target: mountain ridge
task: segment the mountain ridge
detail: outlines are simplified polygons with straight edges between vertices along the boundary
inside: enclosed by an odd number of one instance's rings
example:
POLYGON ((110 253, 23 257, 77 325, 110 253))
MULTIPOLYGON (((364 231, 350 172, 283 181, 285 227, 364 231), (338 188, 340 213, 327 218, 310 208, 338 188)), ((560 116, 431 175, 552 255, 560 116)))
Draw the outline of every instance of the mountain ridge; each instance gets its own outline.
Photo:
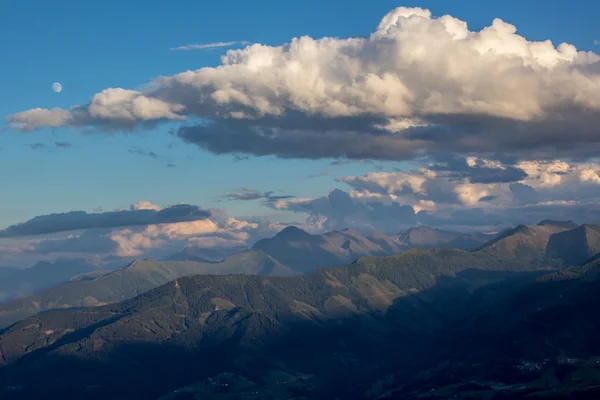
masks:
MULTIPOLYGON (((92 358, 106 361, 116 371, 110 374, 112 383, 104 382, 109 391, 111 386, 131 377, 132 361, 148 368, 150 360, 135 352, 126 354, 131 360, 118 357, 118 343, 162 343, 166 340, 196 354, 213 354, 213 349, 218 349, 222 362, 232 367, 237 353, 246 354, 261 365, 260 371, 293 362, 283 370, 294 372, 305 361, 312 365, 312 357, 317 354, 328 358, 329 335, 337 331, 337 321, 348 328, 342 336, 344 342, 353 340, 350 327, 356 323, 357 332, 367 333, 387 342, 378 330, 390 324, 389 317, 410 335, 420 335, 428 329, 423 325, 413 333, 415 323, 422 324, 417 316, 408 311, 397 316, 388 310, 397 309, 398 301, 413 303, 412 297, 422 293, 424 297, 433 288, 449 279, 474 290, 503 280, 506 274, 543 273, 548 270, 542 265, 521 264, 512 258, 503 258, 484 253, 475 253, 451 249, 411 249, 394 256, 362 257, 346 267, 320 269, 311 274, 294 277, 264 277, 253 275, 198 275, 183 277, 120 303, 92 308, 50 311, 31 317, 4 330, 0 335, 0 350, 6 370, 0 379, 34 390, 26 382, 27 370, 42 368, 47 371, 58 357, 92 358), (299 345, 304 338, 311 338, 314 334, 325 335, 323 345, 315 343, 310 350, 299 345), (278 340, 291 340, 295 345, 280 360, 278 340), (481 276, 468 272, 474 269, 480 271, 481 276), (310 354, 300 356, 302 349, 310 354), (293 338, 283 339, 291 333, 293 338)), ((73 371, 81 385, 89 386, 91 381, 78 374, 86 368, 79 364, 73 371)), ((243 373, 257 372, 257 365, 240 360, 243 373)), ((218 372, 213 366, 207 365, 196 378, 218 372)), ((167 359, 173 362, 184 354, 173 349, 167 359)), ((184 380, 173 379, 173 387, 191 382, 192 375, 184 380)), ((336 351, 342 351, 343 345, 335 344, 336 351)), ((169 389, 159 385, 158 392, 169 389)), ((437 316, 430 323, 439 324, 437 316)))

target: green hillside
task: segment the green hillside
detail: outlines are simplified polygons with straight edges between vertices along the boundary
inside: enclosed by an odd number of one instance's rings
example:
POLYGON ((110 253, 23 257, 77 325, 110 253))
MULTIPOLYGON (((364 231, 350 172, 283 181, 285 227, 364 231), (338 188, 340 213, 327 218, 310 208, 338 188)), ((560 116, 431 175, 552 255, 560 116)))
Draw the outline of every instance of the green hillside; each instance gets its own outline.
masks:
POLYGON ((379 357, 385 352, 391 335, 400 334, 402 345, 407 344, 402 337, 421 335, 457 313, 471 293, 504 281, 517 274, 520 281, 542 273, 541 266, 522 265, 513 259, 500 258, 483 253, 470 253, 458 250, 410 250, 392 257, 365 257, 346 267, 320 270, 312 274, 288 278, 245 275, 199 275, 181 278, 122 303, 102 307, 45 312, 15 324, 0 335, 0 350, 5 368, 2 383, 36 391, 27 381, 30 371, 51 371, 42 378, 48 394, 65 389, 64 373, 69 377, 69 388, 95 387, 85 395, 100 398, 125 385, 136 388, 139 398, 158 395, 220 373, 233 372, 249 379, 267 379, 270 371, 283 371, 296 379, 306 373, 313 377, 302 386, 303 390, 339 390, 339 379, 358 373, 348 363, 355 359, 359 370, 375 368, 356 382, 364 383, 393 364, 388 356, 360 364, 359 360, 367 356, 356 341, 368 340, 377 343, 379 357), (338 382, 325 389, 314 379, 315 375, 338 382), (101 370, 102 381, 86 372, 88 363, 101 370), (156 374, 162 377, 151 384, 143 383, 156 374), (450 289, 442 295, 434 288, 441 286, 450 289), (428 301, 439 302, 435 307, 425 306, 428 301), (197 359, 211 359, 208 363, 196 363, 197 359), (51 372, 61 369, 60 377, 51 372))
POLYGON ((59 308, 82 307, 98 306, 117 302, 134 297, 142 293, 183 276, 198 274, 225 274, 236 273, 289 276, 298 274, 283 266, 262 252, 253 250, 244 252, 231 257, 220 263, 201 263, 190 261, 168 261, 162 262, 150 260, 139 260, 122 269, 107 274, 95 279, 81 279, 50 288, 37 294, 8 303, 0 305, 0 328, 5 327, 15 322, 41 311, 59 308))

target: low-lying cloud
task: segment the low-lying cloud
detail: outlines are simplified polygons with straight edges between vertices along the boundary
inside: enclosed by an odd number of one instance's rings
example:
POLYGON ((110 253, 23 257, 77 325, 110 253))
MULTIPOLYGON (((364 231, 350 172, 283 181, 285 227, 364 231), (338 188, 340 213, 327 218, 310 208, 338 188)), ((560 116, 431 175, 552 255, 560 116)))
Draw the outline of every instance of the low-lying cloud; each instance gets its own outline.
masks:
POLYGON ((327 195, 315 198, 282 200, 268 204, 272 208, 306 214, 326 230, 334 230, 349 227, 365 231, 376 229, 389 233, 418 223, 442 227, 469 227, 477 229, 501 229, 511 225, 524 223, 532 224, 544 219, 569 219, 582 223, 600 221, 600 167, 596 164, 570 164, 563 161, 523 161, 509 168, 500 161, 478 159, 454 160, 447 164, 435 164, 428 168, 397 172, 374 172, 363 175, 341 177, 337 182, 346 183, 351 190, 345 191, 337 189, 327 195), (448 165, 459 165, 453 169, 448 165))
POLYGON ((114 228, 126 226, 138 226, 171 223, 202 220, 210 217, 210 212, 199 208, 197 205, 179 204, 160 209, 134 208, 127 210, 98 213, 88 213, 84 211, 73 211, 65 213, 52 214, 34 217, 28 221, 8 227, 0 232, 0 238, 5 238, 48 234, 67 231, 87 229, 108 228, 114 228))

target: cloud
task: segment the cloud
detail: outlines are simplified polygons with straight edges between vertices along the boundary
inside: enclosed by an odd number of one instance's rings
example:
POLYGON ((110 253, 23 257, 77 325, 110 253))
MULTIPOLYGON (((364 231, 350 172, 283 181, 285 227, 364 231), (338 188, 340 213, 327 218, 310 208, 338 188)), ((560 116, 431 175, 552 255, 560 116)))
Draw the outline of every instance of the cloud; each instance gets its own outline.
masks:
POLYGON ((167 224, 153 225, 142 228, 127 228, 111 232, 110 239, 117 243, 116 254, 122 257, 135 257, 150 254, 166 256, 181 250, 186 246, 209 248, 214 247, 248 247, 261 238, 275 233, 280 229, 279 225, 267 223, 255 223, 227 216, 222 211, 212 210, 212 218, 198 221, 167 224))
POLYGON ((139 91, 116 88, 109 88, 93 96, 92 100, 87 106, 75 106, 69 110, 55 109, 50 110, 37 108, 7 117, 8 124, 14 129, 21 131, 30 131, 45 127, 51 127, 55 128, 67 126, 94 126, 109 131, 132 129, 141 124, 150 125, 163 120, 183 120, 184 117, 176 113, 183 110, 184 106, 166 102, 157 98, 145 96, 139 91))
POLYGON ((46 144, 38 142, 35 143, 28 144, 28 146, 33 150, 37 150, 48 149, 48 147, 46 144))
POLYGON ((331 171, 327 170, 321 172, 307 175, 306 178, 311 179, 316 178, 323 177, 331 175, 331 171))
POLYGON ((484 196, 479 199, 478 202, 489 202, 494 200, 498 198, 498 196, 492 195, 487 195, 489 196, 484 196))
MULTIPOLYGON (((205 210, 210 213, 210 217, 188 221, 113 227, 98 229, 87 229, 49 234, 42 238, 34 236, 22 237, 0 238, 0 265, 27 266, 41 260, 52 260, 58 257, 77 258, 84 258, 95 264, 109 268, 120 266, 133 259, 140 257, 158 259, 164 259, 189 247, 218 250, 226 249, 225 255, 251 246, 257 241, 265 237, 270 237, 284 228, 286 224, 269 222, 268 217, 240 218, 230 217, 223 209, 205 210)), ((163 208, 148 201, 140 201, 129 206, 129 211, 161 212, 163 208)), ((322 228, 312 220, 304 224, 295 224, 314 233, 322 228)))
POLYGON ((255 200, 262 199, 267 202, 272 202, 281 200, 294 198, 296 196, 288 195, 276 195, 274 191, 261 192, 251 188, 246 187, 239 189, 239 191, 226 194, 221 197, 231 201, 242 201, 255 200))
POLYGON ((152 151, 146 151, 142 149, 138 148, 132 148, 128 150, 129 154, 144 156, 156 159, 160 158, 160 156, 156 153, 152 151))
MULTIPOLYGON (((48 145, 44 143, 38 142, 34 142, 36 143, 31 143, 26 145, 29 147, 33 150, 49 150, 51 153, 51 146, 48 145)), ((56 141, 54 143, 54 147, 58 149, 68 148, 72 147, 72 144, 68 142, 64 142, 56 141)))
POLYGON ((178 47, 170 48, 170 50, 175 51, 180 51, 201 50, 212 49, 217 48, 230 47, 238 45, 246 45, 251 42, 245 41, 230 41, 228 42, 219 42, 200 44, 190 44, 178 47))
POLYGON ((594 40, 593 43, 595 45, 600 45, 600 40, 594 40))
MULTIPOLYGON (((136 128, 166 120, 183 120, 189 117, 201 118, 202 124, 180 126, 177 136, 215 154, 273 155, 284 158, 324 158, 402 160, 449 154, 493 156, 499 154, 511 159, 569 157, 592 158, 600 149, 600 55, 578 50, 573 45, 562 43, 555 47, 550 41, 530 41, 517 34, 515 26, 498 19, 479 31, 469 30, 466 23, 449 15, 434 17, 426 9, 398 7, 385 15, 373 33, 365 37, 343 39, 327 37, 316 39, 305 36, 280 46, 253 45, 227 52, 220 65, 158 78, 142 91, 111 88, 95 95, 89 104, 69 109, 34 109, 9 116, 6 121, 13 129, 27 131, 45 127, 94 127, 107 132, 136 128)), ((511 170, 502 179, 512 179, 519 171, 511 170)))
POLYGON ((130 207, 130 210, 150 210, 159 211, 163 209, 164 208, 160 206, 155 204, 147 200, 143 200, 132 204, 130 207))
POLYGON ((454 178, 467 178, 472 183, 481 183, 483 184, 520 181, 526 178, 527 174, 523 169, 509 165, 506 165, 498 161, 474 157, 461 158, 459 157, 440 157, 446 159, 446 161, 436 163, 428 167, 433 171, 446 172, 446 176, 454 178))
POLYGON ((109 237, 94 229, 90 229, 79 235, 72 235, 66 238, 40 240, 39 242, 34 242, 26 247, 28 252, 41 254, 62 253, 89 253, 93 254, 112 253, 117 251, 118 247, 117 243, 109 237))
POLYGON ((365 231, 376 229, 391 233, 399 229, 419 223, 443 227, 477 227, 481 229, 501 229, 511 225, 525 223, 534 224, 543 219, 571 219, 578 222, 596 223, 600 218, 600 166, 592 163, 568 163, 560 160, 544 161, 522 161, 511 167, 494 160, 482 159, 467 159, 463 162, 456 160, 433 169, 425 168, 389 173, 373 172, 358 176, 345 176, 336 181, 349 185, 350 191, 335 190, 326 196, 313 198, 283 200, 266 204, 271 208, 305 214, 327 230, 351 227, 365 231), (483 173, 490 169, 491 179, 483 173), (501 171, 508 171, 506 175, 498 175, 501 171), (506 177, 521 178, 514 181, 506 177))
POLYGON ((82 211, 73 211, 65 213, 44 215, 35 217, 25 222, 10 226, 0 232, 0 238, 6 238, 24 236, 40 235, 66 231, 100 228, 112 228, 124 226, 134 226, 181 222, 202 220, 210 217, 210 212, 201 209, 197 206, 184 204, 175 205, 160 209, 152 208, 147 204, 136 206, 129 210, 96 213, 89 213, 82 211))
POLYGON ((326 196, 313 199, 295 199, 277 202, 272 205, 273 208, 308 214, 312 217, 306 223, 315 224, 322 230, 330 231, 351 228, 361 231, 369 232, 375 229, 386 232, 393 233, 397 232, 401 226, 411 226, 417 222, 413 207, 392 201, 386 202, 381 199, 371 199, 366 201, 354 198, 348 193, 339 189, 335 189, 326 196))
POLYGON ((234 154, 234 162, 238 162, 247 160, 250 158, 247 156, 243 156, 238 154, 234 154))
POLYGON ((510 184, 509 188, 513 195, 517 203, 525 205, 530 204, 537 204, 540 200, 540 194, 532 187, 526 184, 516 182, 510 184))

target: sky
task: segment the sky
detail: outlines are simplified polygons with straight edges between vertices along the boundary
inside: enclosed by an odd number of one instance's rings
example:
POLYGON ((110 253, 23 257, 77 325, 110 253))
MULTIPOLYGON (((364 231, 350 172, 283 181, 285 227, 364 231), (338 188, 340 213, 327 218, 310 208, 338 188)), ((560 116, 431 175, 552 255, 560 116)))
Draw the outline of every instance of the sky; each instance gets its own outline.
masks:
MULTIPOLYGON (((494 229, 521 219, 553 216, 576 219, 596 216, 600 179, 597 159, 600 113, 600 32, 592 16, 600 13, 600 4, 584 1, 490 1, 337 1, 179 2, 175 5, 144 1, 5 1, 0 19, 0 86, 0 115, 6 117, 0 134, 0 228, 22 224, 39 216, 80 211, 112 219, 114 210, 167 209, 180 203, 213 211, 210 219, 223 239, 230 219, 260 226, 241 228, 249 241, 274 231, 285 222, 295 222, 314 232, 348 227, 392 231, 419 223, 456 228, 494 229), (52 92, 52 82, 62 83, 62 93, 52 92), (514 219, 502 218, 509 210, 514 219), (139 208, 142 200, 152 205, 139 208)), ((99 238, 128 237, 142 233, 152 236, 144 251, 174 240, 179 247, 205 234, 147 233, 151 221, 145 227, 110 226, 132 232, 92 231, 99 238)), ((0 249, 11 263, 16 252, 22 255, 24 239, 12 239, 7 228, 0 249)), ((82 224, 71 239, 96 226, 82 224)), ((170 223, 193 224, 187 217, 170 223)), ((49 235, 63 235, 69 230, 57 229, 49 235)), ((34 238, 34 243, 59 237, 34 238)), ((168 222, 157 226, 168 230, 168 222)))

